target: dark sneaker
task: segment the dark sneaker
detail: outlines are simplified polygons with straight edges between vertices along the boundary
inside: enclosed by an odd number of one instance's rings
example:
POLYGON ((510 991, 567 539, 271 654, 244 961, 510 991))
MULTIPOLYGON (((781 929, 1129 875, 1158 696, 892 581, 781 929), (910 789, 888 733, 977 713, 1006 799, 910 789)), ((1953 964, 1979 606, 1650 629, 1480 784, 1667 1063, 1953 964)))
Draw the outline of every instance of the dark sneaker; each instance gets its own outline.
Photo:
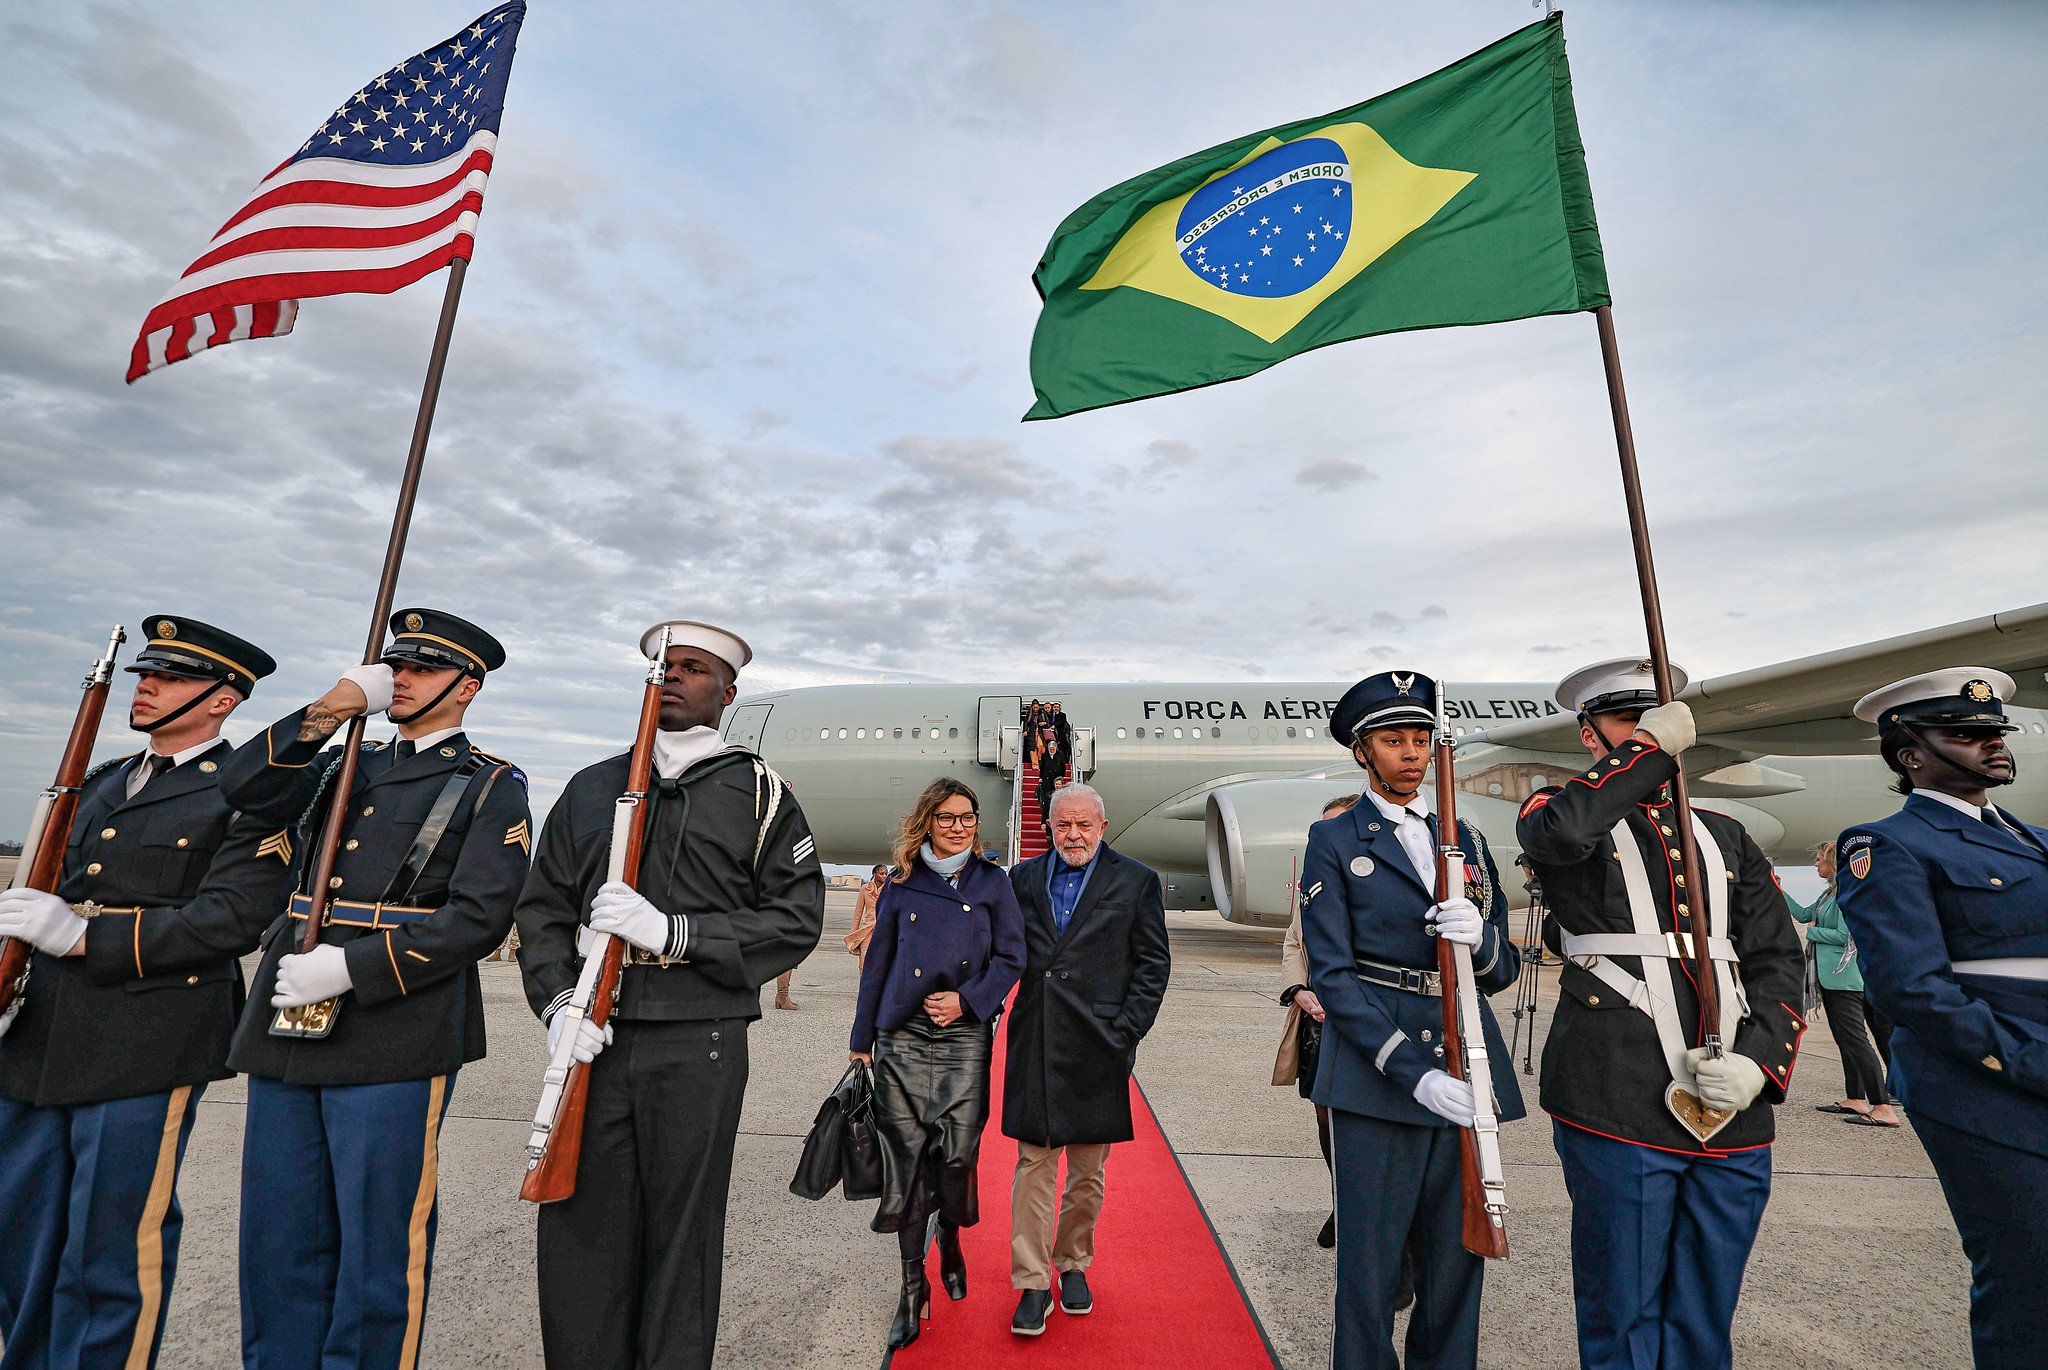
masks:
POLYGON ((1079 1316, 1091 1313, 1093 1306, 1092 1295, 1083 1273, 1078 1271, 1060 1273, 1060 1305, 1063 1312, 1070 1315, 1079 1316))
POLYGON ((1014 1335, 1037 1337, 1044 1333, 1052 1299, 1049 1291, 1028 1289, 1021 1292, 1011 1327, 1014 1335))

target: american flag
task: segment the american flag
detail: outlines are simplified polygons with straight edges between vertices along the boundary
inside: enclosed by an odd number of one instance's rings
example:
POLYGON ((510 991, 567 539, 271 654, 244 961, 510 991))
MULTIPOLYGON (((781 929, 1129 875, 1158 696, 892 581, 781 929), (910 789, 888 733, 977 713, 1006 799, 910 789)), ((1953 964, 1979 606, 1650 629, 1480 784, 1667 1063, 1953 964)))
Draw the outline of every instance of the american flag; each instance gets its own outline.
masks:
POLYGON ((214 345, 291 332, 301 298, 348 293, 391 293, 473 252, 473 237, 494 152, 513 51, 526 6, 514 0, 488 12, 448 40, 401 62, 349 96, 224 225, 165 298, 148 313, 132 352, 127 382, 214 345))

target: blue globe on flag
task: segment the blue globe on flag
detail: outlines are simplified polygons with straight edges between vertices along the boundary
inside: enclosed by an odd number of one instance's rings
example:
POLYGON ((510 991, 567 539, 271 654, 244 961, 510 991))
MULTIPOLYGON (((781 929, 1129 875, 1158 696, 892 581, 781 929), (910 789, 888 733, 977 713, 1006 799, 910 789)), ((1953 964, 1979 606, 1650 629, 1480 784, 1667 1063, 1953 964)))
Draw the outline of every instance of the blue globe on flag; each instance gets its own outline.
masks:
POLYGON ((1331 138, 1311 137, 1278 146, 1207 183, 1190 195, 1176 223, 1177 245, 1182 260, 1201 281, 1232 294, 1270 298, 1293 296, 1313 287, 1336 267, 1351 229, 1351 163, 1343 147, 1331 138))

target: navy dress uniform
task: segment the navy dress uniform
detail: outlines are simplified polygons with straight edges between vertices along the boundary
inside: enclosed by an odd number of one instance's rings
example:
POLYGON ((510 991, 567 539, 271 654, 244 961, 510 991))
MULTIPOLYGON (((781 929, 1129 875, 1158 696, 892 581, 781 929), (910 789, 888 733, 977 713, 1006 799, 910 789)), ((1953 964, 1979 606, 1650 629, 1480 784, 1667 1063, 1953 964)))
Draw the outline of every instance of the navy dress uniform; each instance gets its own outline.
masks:
MULTIPOLYGON (((1680 769, 1673 751, 1635 738, 1632 733, 1564 785, 1537 790, 1520 810, 1517 835, 1550 903, 1545 943, 1566 958, 1541 1072, 1541 1092, 1572 1201, 1573 1268, 1582 1366, 1602 1370, 1729 1366, 1730 1331, 1743 1273, 1769 1193, 1775 1104, 1783 1102, 1802 1034, 1802 949, 1770 866, 1739 822, 1695 808, 1693 830, 1707 891, 1724 1040, 1733 1070, 1761 1072, 1753 1100, 1704 1141, 1666 1106, 1667 1086, 1697 1089, 1692 1058, 1704 1033, 1692 980, 1689 922, 1669 783, 1680 769)), ((1584 721, 1640 713, 1658 703, 1646 662, 1627 658, 1589 666, 1561 682, 1557 702, 1584 721)))
MULTIPOLYGON (((504 942, 528 864, 530 821, 524 776, 513 766, 476 750, 459 728, 419 739, 364 744, 350 794, 333 792, 340 748, 321 754, 322 738, 302 738, 303 708, 236 750, 223 766, 222 788, 246 813, 298 824, 302 890, 267 932, 249 1006, 236 1033, 230 1064, 250 1077, 242 1178, 241 1284, 245 1360, 266 1370, 323 1370, 416 1364, 436 1225, 437 1139, 457 1071, 485 1054, 484 1010, 477 962, 504 942), (304 884, 330 804, 346 804, 322 944, 342 948, 349 981, 324 1036, 275 1036, 272 1000, 282 958, 297 951, 310 900, 304 884)), ((462 671, 448 687, 503 665, 504 650, 487 632, 450 614, 416 608, 396 613, 384 661, 462 671)))
MULTIPOLYGON (((2048 1340, 2048 832, 2002 809, 1915 787, 1897 814, 1850 828, 1838 840, 1838 900, 1859 950, 1867 997, 1895 1025, 1892 1042, 1896 1087, 1941 1182, 1972 1268, 1971 1326, 1978 1370, 2039 1366, 2048 1340)), ((1915 677, 1865 696, 1855 711, 1892 746, 1921 741, 1922 729, 2013 730, 2002 709, 2014 683, 1998 671, 1966 667, 1915 677)))
MULTIPOLYGON (((207 1083, 228 1077, 228 1044, 244 995, 237 957, 251 950, 290 886, 289 846, 283 832, 234 815, 217 782, 230 746, 215 734, 169 755, 151 749, 99 765, 83 783, 56 898, 71 907, 59 941, 83 943, 78 955, 36 950, 20 1012, 0 1040, 0 1333, 5 1366, 152 1366, 177 1266, 182 1222, 175 1184, 197 1105, 207 1083)), ((148 619, 149 643, 128 670, 220 684, 246 696, 275 663, 251 643, 195 620, 165 615, 148 619)), ((147 727, 152 732, 219 694, 206 688, 147 727)))
MULTIPOLYGON (((1463 1247, 1459 1129, 1417 1100, 1424 1077, 1444 1070, 1443 1014, 1435 938, 1424 929, 1434 900, 1434 859, 1418 864, 1400 838, 1403 824, 1418 823, 1432 853, 1438 843, 1435 816, 1423 816, 1417 799, 1404 808, 1371 789, 1352 810, 1311 826, 1301 879, 1304 897, 1302 932, 1312 987, 1327 1011, 1312 1099, 1331 1111, 1338 1261, 1332 1363, 1335 1370, 1395 1370, 1392 1334, 1404 1247, 1413 1255, 1415 1296, 1405 1351, 1408 1369, 1475 1366, 1484 1260, 1463 1247)), ((1331 736, 1347 746, 1378 727, 1433 727, 1434 682, 1419 675, 1384 673, 1359 682, 1340 701, 1331 718, 1331 736)), ((1471 877, 1469 896, 1483 915, 1480 945, 1472 951, 1475 980, 1483 996, 1513 985, 1521 959, 1507 932, 1505 895, 1483 837, 1461 820, 1457 834, 1471 877)), ((1480 1011, 1498 1117, 1505 1122, 1525 1116, 1521 1095, 1492 1010, 1482 998, 1480 1011)))

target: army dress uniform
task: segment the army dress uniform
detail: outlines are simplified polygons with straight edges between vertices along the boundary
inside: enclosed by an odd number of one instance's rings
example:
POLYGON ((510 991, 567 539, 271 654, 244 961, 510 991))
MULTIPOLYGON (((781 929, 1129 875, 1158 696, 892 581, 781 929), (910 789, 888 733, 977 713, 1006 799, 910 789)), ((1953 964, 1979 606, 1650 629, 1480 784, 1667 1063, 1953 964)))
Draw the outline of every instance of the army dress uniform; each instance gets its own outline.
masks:
MULTIPOLYGON (((1691 1085, 1685 1053, 1700 1046, 1703 1030, 1693 983, 1689 913, 1674 912, 1685 900, 1670 783, 1680 768, 1673 753, 1631 737, 1566 783, 1534 792, 1519 812, 1518 837, 1550 904, 1545 944, 1566 958, 1541 1073, 1541 1092, 1572 1199, 1574 1280, 1583 1367, 1710 1367, 1730 1364, 1730 1330, 1743 1272, 1769 1193, 1775 1104, 1783 1102, 1803 1032, 1801 947, 1768 862, 1738 821, 1695 808, 1693 831, 1709 899, 1725 1049, 1755 1062, 1764 1076, 1761 1095, 1704 1143, 1665 1104, 1667 1085, 1691 1085)), ((1559 704, 1582 717, 1641 710, 1657 703, 1644 662, 1615 661, 1577 671, 1559 687, 1559 704)))
MULTIPOLYGON (((504 941, 528 863, 530 823, 524 776, 513 766, 477 751, 459 728, 415 739, 363 744, 350 794, 332 791, 341 749, 299 739, 303 708, 238 749, 222 768, 223 789, 246 811, 272 821, 299 821, 301 889, 267 933, 250 1000, 236 1033, 230 1064, 250 1077, 242 1179, 241 1288, 245 1360, 261 1370, 329 1370, 336 1366, 391 1367, 417 1364, 436 1223, 437 1136, 459 1068, 485 1056, 484 1009, 477 963, 504 941), (313 849, 334 803, 347 804, 322 943, 344 949, 350 985, 325 1037, 274 1036, 272 998, 282 957, 297 952, 308 907, 313 849)), ((457 668, 477 675, 503 664, 503 650, 490 635, 450 614, 408 609, 394 616, 385 661, 457 668)))
MULTIPOLYGON (((540 1207, 537 1236, 541 1328, 548 1370, 699 1369, 710 1366, 717 1335, 728 1187, 748 1069, 748 1027, 760 1015, 759 988, 808 956, 823 929, 824 882, 810 829, 794 796, 760 758, 701 727, 661 733, 656 746, 657 781, 647 803, 638 892, 668 919, 666 955, 628 945, 610 1024, 614 1039, 589 1065, 588 1101, 574 1195, 540 1207)), ((581 968, 580 936, 608 872, 614 803, 627 789, 629 756, 622 753, 576 773, 548 817, 517 912, 526 996, 544 1023, 569 1002, 581 968)), ((738 672, 751 657, 743 640, 707 625, 676 623, 672 645, 710 651, 738 672)))
MULTIPOLYGON (((1396 1370, 1392 1333, 1404 1249, 1413 1255, 1415 1293, 1404 1362, 1412 1370, 1476 1366, 1484 1260, 1462 1246, 1461 1131, 1417 1100, 1417 1085, 1447 1062, 1436 938, 1424 929, 1434 901, 1437 822, 1418 796, 1403 808, 1370 788, 1352 810, 1312 825, 1304 860, 1302 933, 1312 987, 1327 1011, 1312 1099, 1330 1110, 1338 1260, 1332 1370, 1396 1370), (1405 824, 1422 862, 1401 839, 1405 824)), ((1505 896, 1486 844, 1474 828, 1460 821, 1457 833, 1484 928, 1472 958, 1476 986, 1483 997, 1513 985, 1521 959, 1507 932, 1505 896)), ((1404 693, 1389 672, 1354 685, 1332 714, 1332 737, 1343 743, 1377 726, 1433 726, 1432 681, 1416 675, 1404 693)), ((1511 1062, 1490 1006, 1482 997, 1479 1007, 1498 1119, 1506 1122, 1526 1115, 1511 1062)))
MULTIPOLYGON (((170 756, 150 749, 99 765, 83 783, 56 896, 83 919, 84 955, 34 954, 21 1010, 0 1042, 0 1332, 6 1366, 153 1366, 177 1266, 182 1222, 175 1184, 200 1097, 208 1083, 229 1077, 228 1043, 244 998, 238 957, 251 950, 290 886, 290 841, 278 826, 263 827, 233 813, 217 782, 230 744, 216 736, 170 756)), ((148 619, 151 640, 129 669, 221 682, 246 694, 275 667, 270 657, 240 639, 190 619, 159 616, 148 619)))
MULTIPOLYGON (((1846 830, 1838 841, 1838 900, 1858 948, 1868 997, 1895 1025, 1891 1045, 1899 1095, 1942 1184, 1972 1270, 1971 1329, 1978 1370, 2040 1366, 2048 1339, 2048 831, 2004 811, 1917 787, 1897 813, 1846 830)), ((2001 672, 1967 666, 1908 679, 1866 696, 1856 713, 1888 734, 1897 728, 2014 728, 2002 711, 2014 683, 2001 672)))

